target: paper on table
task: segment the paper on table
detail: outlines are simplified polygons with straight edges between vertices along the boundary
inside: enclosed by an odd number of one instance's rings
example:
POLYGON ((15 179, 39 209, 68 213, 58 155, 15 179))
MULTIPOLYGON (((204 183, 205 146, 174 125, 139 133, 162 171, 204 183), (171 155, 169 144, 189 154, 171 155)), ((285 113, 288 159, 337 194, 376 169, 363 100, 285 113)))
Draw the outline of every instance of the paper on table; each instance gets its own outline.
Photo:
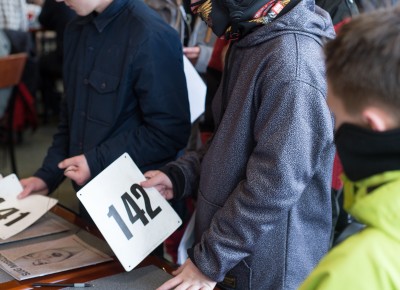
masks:
POLYGON ((111 257, 88 244, 75 235, 71 235, 59 239, 41 242, 2 250, 0 254, 0 267, 17 280, 22 280, 45 275, 96 264, 112 260, 111 257))
POLYGON ((0 180, 0 239, 7 239, 16 234, 22 231, 32 224, 48 211, 58 202, 56 199, 45 196, 34 194, 22 199, 17 199, 17 195, 24 189, 15 174, 10 174, 0 180))
POLYGON ((18 241, 30 239, 38 237, 41 237, 70 230, 66 225, 56 220, 55 218, 48 215, 44 215, 44 216, 22 231, 20 233, 16 234, 9 238, 4 240, 0 238, 0 245, 18 241))

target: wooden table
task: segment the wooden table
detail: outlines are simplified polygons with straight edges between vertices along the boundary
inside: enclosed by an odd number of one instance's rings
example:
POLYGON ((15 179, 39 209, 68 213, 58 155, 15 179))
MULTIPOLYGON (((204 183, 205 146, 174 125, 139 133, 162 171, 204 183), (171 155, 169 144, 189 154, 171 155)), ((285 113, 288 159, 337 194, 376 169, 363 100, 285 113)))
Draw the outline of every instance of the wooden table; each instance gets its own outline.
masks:
MULTIPOLYGON (((108 262, 67 271, 21 281, 13 280, 6 282, 0 284, 0 289, 9 290, 36 289, 59 289, 59 287, 33 288, 31 284, 36 282, 49 283, 81 283, 124 272, 125 270, 116 258, 115 256, 113 261, 108 262)), ((100 232, 94 225, 90 225, 76 215, 72 212, 58 205, 56 205, 51 211, 55 214, 76 225, 96 236, 103 239, 100 232)), ((147 256, 136 268, 154 265, 165 270, 170 273, 177 267, 166 260, 153 256, 147 256)))

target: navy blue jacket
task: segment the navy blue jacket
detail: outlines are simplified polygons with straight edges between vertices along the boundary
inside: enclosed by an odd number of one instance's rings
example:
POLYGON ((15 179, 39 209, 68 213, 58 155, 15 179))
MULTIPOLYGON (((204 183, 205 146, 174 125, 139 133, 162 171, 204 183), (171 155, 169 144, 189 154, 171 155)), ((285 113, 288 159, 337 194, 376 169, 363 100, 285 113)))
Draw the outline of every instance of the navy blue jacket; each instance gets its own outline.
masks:
POLYGON ((185 147, 190 133, 190 116, 186 82, 183 68, 182 49, 178 34, 140 0, 114 0, 101 14, 78 17, 69 24, 65 31, 64 40, 64 83, 65 97, 61 112, 61 120, 42 167, 34 174, 45 181, 51 192, 63 181, 63 172, 57 168, 57 164, 66 158, 82 154, 87 158, 92 179, 124 152, 128 152, 138 166, 143 171, 157 168, 176 157, 178 151, 185 147))

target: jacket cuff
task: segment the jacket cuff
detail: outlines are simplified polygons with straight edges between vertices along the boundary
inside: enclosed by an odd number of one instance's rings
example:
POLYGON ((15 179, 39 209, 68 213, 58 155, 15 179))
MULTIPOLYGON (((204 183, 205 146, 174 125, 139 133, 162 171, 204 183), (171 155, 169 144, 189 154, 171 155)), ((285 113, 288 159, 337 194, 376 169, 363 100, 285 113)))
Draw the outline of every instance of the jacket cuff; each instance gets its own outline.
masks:
POLYGON ((52 178, 52 174, 51 173, 47 174, 44 169, 41 168, 33 174, 33 176, 39 178, 44 181, 49 191, 48 194, 49 195, 56 190, 57 187, 61 184, 64 179, 64 174, 63 176, 62 170, 60 170, 60 174, 55 178, 52 178))
POLYGON ((96 162, 96 152, 95 148, 84 153, 90 172, 91 179, 98 175, 102 170, 98 162, 96 162))
POLYGON ((193 248, 188 248, 187 250, 188 258, 190 258, 190 259, 195 266, 198 267, 195 260, 194 255, 194 248, 192 247, 193 248))
POLYGON ((171 181, 173 187, 174 197, 177 200, 182 198, 184 193, 185 184, 185 180, 184 175, 180 168, 174 165, 167 165, 165 166, 160 168, 159 170, 168 176, 171 181))

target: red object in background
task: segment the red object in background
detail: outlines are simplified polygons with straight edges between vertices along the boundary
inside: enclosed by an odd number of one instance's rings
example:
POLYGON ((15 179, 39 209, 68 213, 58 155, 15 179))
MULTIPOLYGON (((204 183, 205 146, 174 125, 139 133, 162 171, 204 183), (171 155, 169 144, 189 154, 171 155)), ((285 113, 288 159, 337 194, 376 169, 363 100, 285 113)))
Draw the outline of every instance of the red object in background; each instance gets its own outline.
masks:
MULTIPOLYGON (((12 126, 13 131, 17 132, 21 132, 29 126, 33 131, 37 128, 38 124, 38 119, 36 110, 35 105, 35 101, 25 84, 21 82, 18 84, 15 97, 14 113, 13 117, 12 126)), ((3 120, 7 122, 8 118, 7 116, 10 112, 6 111, 6 113, 3 120)))
POLYGON ((208 67, 212 68, 218 71, 223 71, 223 63, 222 59, 223 57, 223 53, 222 53, 225 48, 229 43, 229 40, 226 40, 222 38, 218 38, 214 44, 214 46, 212 54, 209 62, 208 67))
POLYGON ((212 137, 213 133, 211 132, 200 132, 200 136, 202 144, 204 144, 212 137))
POLYGON ((34 17, 34 13, 33 12, 29 12, 28 11, 27 16, 28 21, 33 21, 34 17))
MULTIPOLYGON (((332 176, 332 188, 335 190, 339 190, 343 187, 343 183, 340 177, 343 172, 343 168, 341 162, 337 153, 336 152, 334 159, 333 169, 332 176)), ((348 17, 335 25, 334 28, 336 33, 338 33, 340 29, 344 24, 348 23, 351 19, 352 18, 348 17)))
POLYGON ((336 33, 338 33, 340 29, 344 24, 348 23, 351 19, 350 17, 348 18, 347 18, 343 20, 335 25, 334 24, 334 29, 336 33))
POLYGON ((16 104, 15 102, 14 115, 13 126, 14 130, 19 131, 23 131, 26 127, 30 127, 33 131, 37 128, 38 124, 38 120, 36 111, 35 106, 35 102, 33 97, 24 83, 20 83, 18 86, 16 104))
POLYGON ((343 172, 343 168, 341 162, 337 153, 336 152, 334 159, 333 169, 332 176, 332 188, 335 190, 339 190, 343 187, 343 183, 341 179, 340 180, 340 176, 343 172))

